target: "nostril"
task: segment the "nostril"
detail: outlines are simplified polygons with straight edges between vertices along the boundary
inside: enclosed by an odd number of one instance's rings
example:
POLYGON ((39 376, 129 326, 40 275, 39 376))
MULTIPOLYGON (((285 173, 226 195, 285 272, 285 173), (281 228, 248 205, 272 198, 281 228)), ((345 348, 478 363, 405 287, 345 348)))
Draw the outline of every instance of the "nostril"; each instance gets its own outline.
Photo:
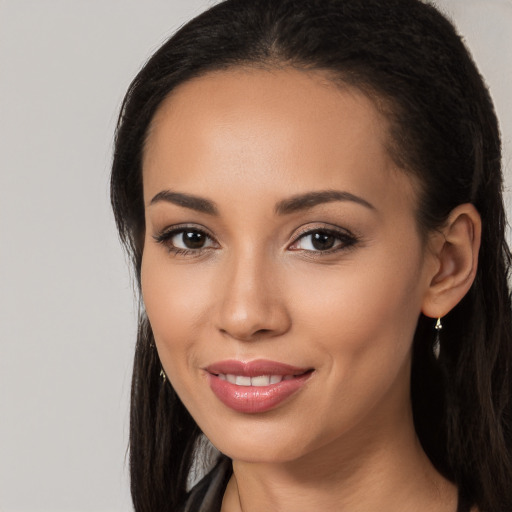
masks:
POLYGON ((218 330, 224 335, 243 341, 250 341, 268 337, 272 336, 275 334, 273 330, 267 328, 243 331, 243 330, 238 331, 235 329, 228 329, 222 328, 218 330))
POLYGON ((253 334, 256 335, 264 335, 268 333, 273 332, 269 329, 259 329, 253 334))

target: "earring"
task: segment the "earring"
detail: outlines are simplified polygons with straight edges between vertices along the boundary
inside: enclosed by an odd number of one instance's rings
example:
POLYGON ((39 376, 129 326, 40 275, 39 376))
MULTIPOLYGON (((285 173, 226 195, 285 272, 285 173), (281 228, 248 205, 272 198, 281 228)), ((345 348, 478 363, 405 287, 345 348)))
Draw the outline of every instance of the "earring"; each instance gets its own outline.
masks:
POLYGON ((441 318, 439 317, 436 322, 435 327, 436 333, 432 349, 435 359, 439 359, 441 345, 440 347, 440 331, 441 331, 443 327, 441 322, 441 318))
POLYGON ((163 369, 164 368, 161 368, 160 375, 160 376, 162 380, 162 384, 165 384, 167 379, 167 377, 163 369))

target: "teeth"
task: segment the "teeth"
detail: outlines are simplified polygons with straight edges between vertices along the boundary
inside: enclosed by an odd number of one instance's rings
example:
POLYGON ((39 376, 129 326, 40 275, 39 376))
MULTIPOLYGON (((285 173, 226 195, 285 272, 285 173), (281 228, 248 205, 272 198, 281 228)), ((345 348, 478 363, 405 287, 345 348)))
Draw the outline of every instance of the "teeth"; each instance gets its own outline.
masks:
POLYGON ((218 374, 218 378, 220 379, 239 386, 251 386, 260 387, 267 386, 272 384, 276 384, 284 380, 290 380, 295 377, 292 375, 283 376, 281 375, 264 375, 252 377, 235 375, 233 374, 218 374))
POLYGON ((247 376, 236 376, 235 384, 239 386, 250 386, 251 384, 251 378, 247 376))
POLYGON ((254 386, 268 386, 270 383, 270 376, 259 376, 251 378, 251 385, 254 386))

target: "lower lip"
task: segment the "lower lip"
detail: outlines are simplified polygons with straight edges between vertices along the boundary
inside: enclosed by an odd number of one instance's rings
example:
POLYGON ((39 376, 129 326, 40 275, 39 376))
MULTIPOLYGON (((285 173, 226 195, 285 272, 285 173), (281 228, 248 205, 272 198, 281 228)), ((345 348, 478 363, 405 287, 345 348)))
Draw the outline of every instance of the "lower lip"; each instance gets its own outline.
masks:
POLYGON ((217 376, 209 373, 208 378, 209 384, 213 392, 221 402, 230 408, 238 412, 245 413, 261 413, 273 409, 302 388, 313 372, 309 372, 289 380, 284 380, 278 383, 265 386, 240 386, 221 379, 217 376))

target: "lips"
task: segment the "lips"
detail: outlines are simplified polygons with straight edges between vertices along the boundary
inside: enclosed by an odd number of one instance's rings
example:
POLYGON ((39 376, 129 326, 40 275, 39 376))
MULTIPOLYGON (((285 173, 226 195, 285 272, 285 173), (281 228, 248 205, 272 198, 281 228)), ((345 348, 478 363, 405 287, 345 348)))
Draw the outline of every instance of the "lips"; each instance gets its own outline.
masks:
POLYGON ((245 413, 261 413, 272 409, 300 390, 312 374, 313 370, 309 368, 302 368, 267 360, 257 360, 249 362, 244 362, 236 360, 229 360, 215 363, 205 368, 208 378, 208 382, 213 392, 223 404, 238 412, 245 413))

